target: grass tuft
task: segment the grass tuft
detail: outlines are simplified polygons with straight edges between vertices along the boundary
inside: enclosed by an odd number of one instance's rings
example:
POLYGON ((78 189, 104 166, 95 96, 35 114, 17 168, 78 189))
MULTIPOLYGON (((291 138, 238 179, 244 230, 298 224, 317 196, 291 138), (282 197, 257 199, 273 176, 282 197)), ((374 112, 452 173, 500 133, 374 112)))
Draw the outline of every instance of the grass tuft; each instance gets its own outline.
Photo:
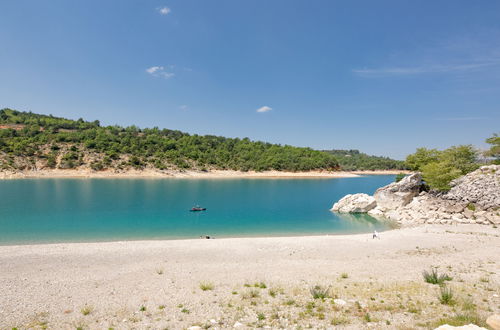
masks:
POLYGON ((447 274, 442 274, 440 275, 437 270, 437 268, 433 267, 430 272, 426 271, 425 270, 422 274, 424 278, 425 282, 432 284, 441 285, 443 285, 445 281, 450 281, 453 279, 447 274))
POLYGON ((201 282, 199 286, 202 291, 206 291, 213 290, 214 288, 214 284, 209 282, 201 282))
POLYGON ((453 290, 449 287, 443 286, 440 289, 440 293, 438 297, 441 304, 448 305, 454 305, 455 303, 453 290))
POLYGON ((311 295, 312 295, 314 299, 323 299, 328 298, 330 297, 329 290, 330 292, 330 288, 319 285, 315 285, 314 287, 310 289, 311 295))
POLYGON ((487 325, 484 318, 475 313, 465 313, 463 314, 458 314, 445 318, 440 319, 435 323, 435 327, 438 327, 442 325, 447 324, 451 326, 462 326, 472 324, 482 327, 487 327, 487 325))
POLYGON ((88 315, 93 312, 93 307, 91 306, 85 305, 87 306, 85 306, 81 309, 81 313, 86 316, 87 315, 88 315))

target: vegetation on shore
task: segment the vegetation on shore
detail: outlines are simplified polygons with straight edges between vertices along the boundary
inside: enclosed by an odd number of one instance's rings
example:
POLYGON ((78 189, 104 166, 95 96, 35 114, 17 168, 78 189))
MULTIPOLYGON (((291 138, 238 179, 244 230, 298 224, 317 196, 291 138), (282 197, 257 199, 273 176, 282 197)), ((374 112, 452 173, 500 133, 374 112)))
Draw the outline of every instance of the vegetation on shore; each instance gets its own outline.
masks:
POLYGON ((403 161, 395 160, 387 157, 375 156, 371 156, 361 152, 358 150, 323 150, 325 152, 335 156, 341 168, 346 171, 365 170, 403 170, 408 168, 403 161))
POLYGON ((98 121, 89 122, 82 119, 74 120, 6 109, 0 111, 0 169, 14 171, 53 168, 67 169, 74 168, 90 168, 96 171, 108 169, 122 170, 151 168, 161 170, 171 169, 176 170, 192 169, 196 170, 225 169, 247 171, 251 170, 260 171, 271 170, 294 171, 327 170, 340 169, 335 156, 308 148, 294 147, 236 138, 228 138, 208 135, 204 136, 192 135, 174 130, 154 128, 148 129, 141 129, 135 126, 126 127, 114 126, 102 127, 98 121))
POLYGON ((442 191, 447 191, 451 188, 450 183, 453 180, 467 174, 488 163, 500 164, 500 138, 496 133, 492 137, 487 139, 486 142, 492 145, 490 149, 482 154, 486 157, 490 157, 490 160, 479 160, 481 153, 471 145, 467 145, 453 146, 447 149, 441 151, 436 149, 418 148, 416 152, 407 156, 405 163, 408 168, 415 171, 420 171, 426 184, 433 190, 442 191))
POLYGON ((208 135, 202 136, 190 134, 175 130, 154 128, 141 129, 135 126, 124 127, 116 126, 101 126, 99 121, 74 120, 7 109, 2 109, 0 113, 0 170, 9 170, 14 171, 25 170, 89 168, 95 171, 110 169, 124 171, 129 169, 184 170, 188 169, 204 171, 215 169, 221 170, 260 171, 272 170, 285 171, 336 170, 383 170, 406 169, 404 162, 384 157, 370 156, 355 150, 340 150, 318 151, 307 148, 294 147, 236 138, 230 138, 208 135))

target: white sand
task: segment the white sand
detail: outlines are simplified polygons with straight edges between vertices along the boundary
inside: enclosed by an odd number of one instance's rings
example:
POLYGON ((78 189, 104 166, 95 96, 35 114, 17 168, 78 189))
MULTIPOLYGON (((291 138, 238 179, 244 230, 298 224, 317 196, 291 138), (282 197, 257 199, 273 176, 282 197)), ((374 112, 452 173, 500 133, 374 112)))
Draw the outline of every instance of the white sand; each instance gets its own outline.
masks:
MULTIPOLYGON (((349 291, 372 285, 387 288, 395 283, 401 283, 401 290, 419 290, 409 303, 426 299, 434 301, 437 287, 422 282, 421 271, 434 265, 450 272, 454 278, 453 285, 462 286, 475 299, 488 300, 480 303, 483 308, 498 312, 500 307, 499 289, 500 277, 500 230, 489 226, 471 225, 450 226, 427 225, 421 227, 400 229, 381 233, 381 240, 372 239, 370 234, 343 236, 322 236, 271 238, 245 238, 202 240, 143 241, 12 246, 0 246, 0 328, 39 326, 60 329, 80 327, 94 329, 112 327, 116 329, 143 328, 183 328, 198 324, 210 324, 211 318, 220 323, 219 328, 231 327, 237 321, 250 325, 255 321, 273 327, 287 327, 294 328, 293 324, 302 321, 315 327, 326 326, 342 313, 332 309, 331 302, 324 302, 326 319, 299 313, 310 299, 309 288, 316 284, 330 285, 350 305, 355 299, 370 305, 370 295, 377 296, 387 294, 386 303, 396 296, 390 290, 370 293, 370 287, 356 295, 349 291), (263 288, 259 298, 247 299, 241 294, 250 290, 244 283, 264 282, 269 287, 283 288, 283 293, 273 299, 263 288), (198 284, 208 281, 214 284, 214 290, 201 291, 198 284), (272 320, 272 312, 285 313, 283 317, 272 320), (296 307, 284 306, 292 298, 297 302, 296 307), (258 321, 257 316, 260 310, 267 319, 258 321), (82 310, 86 305, 92 312, 84 316, 82 310), (343 271, 349 275, 348 279, 338 280, 343 271), (484 284, 485 288, 480 290, 474 283, 484 284), (140 306, 145 306, 147 311, 140 311, 140 306), (478 279, 487 276, 488 282, 478 279)), ((408 312, 399 314, 392 310, 386 318, 392 318, 392 323, 412 324, 417 316, 408 312)), ((365 327, 362 315, 358 317, 354 307, 346 314, 353 329, 365 327)), ((427 304, 431 309, 418 315, 424 319, 431 319, 434 308, 427 304)), ((382 318, 370 328, 385 328, 382 318)), ((381 318, 387 315, 374 309, 369 312, 381 318)))

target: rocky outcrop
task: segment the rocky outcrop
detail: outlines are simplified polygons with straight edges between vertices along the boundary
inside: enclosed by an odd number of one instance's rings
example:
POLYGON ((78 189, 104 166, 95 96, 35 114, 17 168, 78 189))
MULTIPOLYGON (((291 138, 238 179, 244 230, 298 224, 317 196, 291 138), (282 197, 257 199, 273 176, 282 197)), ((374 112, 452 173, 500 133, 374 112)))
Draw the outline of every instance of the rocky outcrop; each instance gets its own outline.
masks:
MULTIPOLYGON (((421 191, 422 179, 419 174, 413 174, 406 177, 398 183, 392 183, 377 190, 374 195, 376 206, 366 212, 371 216, 393 220, 403 225, 409 225, 427 223, 439 223, 443 224, 462 223, 472 223, 500 225, 500 165, 491 165, 482 167, 452 182, 452 188, 449 192, 437 194, 421 191)), ((341 204, 344 210, 351 210, 354 206, 347 203, 352 199, 347 199, 341 204)))
POLYGON ((342 213, 365 213, 376 207, 377 204, 374 197, 368 195, 363 193, 359 193, 357 194, 349 194, 345 196, 336 203, 332 207, 331 211, 342 213))
POLYGON ((403 178, 401 181, 392 183, 386 186, 380 188, 375 192, 374 197, 379 208, 388 210, 398 208, 409 204, 415 196, 419 194, 422 184, 422 176, 418 173, 414 173, 403 178))
POLYGON ((499 208, 500 204, 500 165, 492 165, 488 166, 484 166, 479 169, 451 182, 452 187, 450 191, 442 196, 443 198, 457 203, 466 204, 474 204, 476 209, 487 211, 493 211, 499 208))

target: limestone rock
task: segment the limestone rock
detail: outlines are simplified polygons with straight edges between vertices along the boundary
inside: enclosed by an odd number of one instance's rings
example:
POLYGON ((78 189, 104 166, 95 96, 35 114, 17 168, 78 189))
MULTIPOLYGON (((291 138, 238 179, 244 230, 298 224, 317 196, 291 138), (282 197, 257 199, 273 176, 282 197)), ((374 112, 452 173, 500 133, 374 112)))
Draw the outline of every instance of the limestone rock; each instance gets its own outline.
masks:
POLYGON ((361 193, 359 194, 349 194, 345 196, 336 203, 332 207, 331 211, 342 213, 365 213, 371 210, 376 207, 376 203, 375 198, 366 194, 361 193))
POLYGON ((382 208, 391 209, 395 209, 409 204, 414 199, 412 198, 419 194, 422 183, 422 177, 418 172, 405 177, 401 181, 392 183, 384 187, 379 188, 374 195, 377 205, 382 208))
POLYGON ((487 330, 486 328, 480 327, 476 325, 472 324, 461 326, 451 326, 447 324, 446 324, 434 329, 437 330, 451 330, 455 329, 466 330, 487 330))
POLYGON ((486 321, 487 324, 494 330, 500 330, 500 316, 499 314, 496 314, 489 316, 486 321))
POLYGON ((459 178, 451 182, 452 187, 449 192, 443 195, 442 198, 456 202, 468 204, 473 204, 479 210, 493 211, 500 207, 500 165, 491 165, 487 166, 483 166, 477 170, 459 178))

